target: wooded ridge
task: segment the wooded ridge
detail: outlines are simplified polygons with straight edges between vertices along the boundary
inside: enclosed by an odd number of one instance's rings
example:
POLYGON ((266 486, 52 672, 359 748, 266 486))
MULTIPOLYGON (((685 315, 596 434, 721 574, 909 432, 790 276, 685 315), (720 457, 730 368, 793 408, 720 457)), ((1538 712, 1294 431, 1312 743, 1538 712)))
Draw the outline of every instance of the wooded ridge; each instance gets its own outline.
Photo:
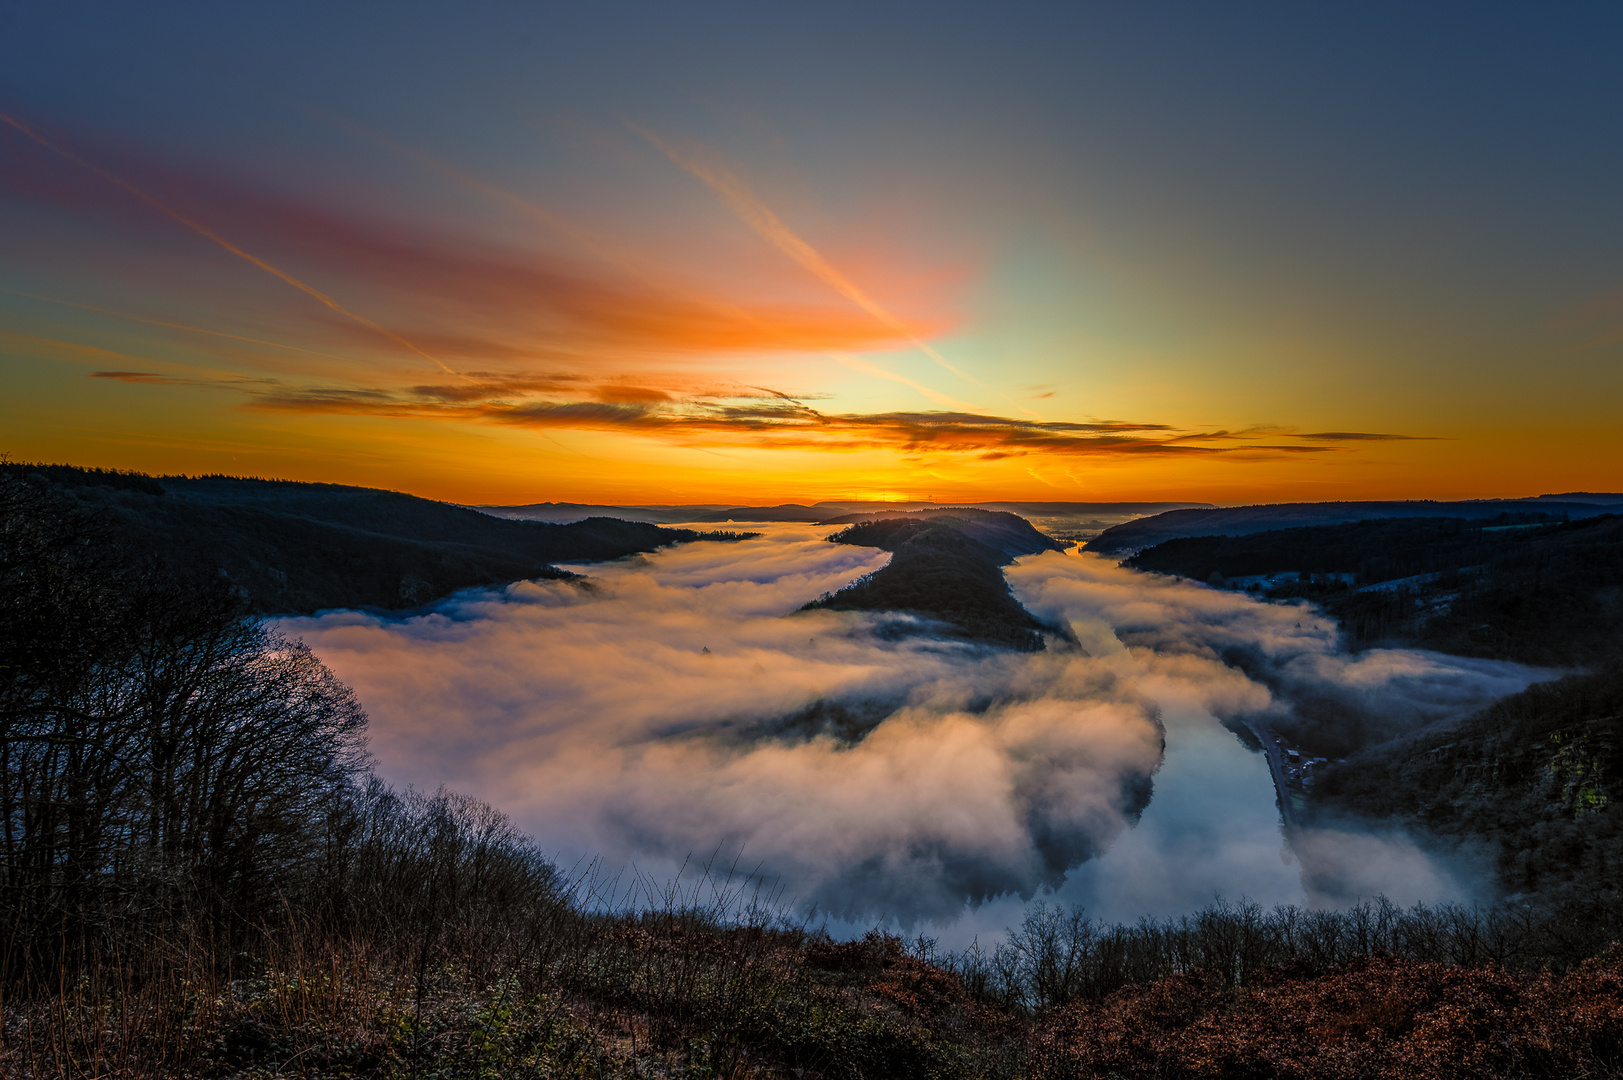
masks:
POLYGON ((185 572, 217 573, 243 593, 251 610, 263 614, 302 614, 330 608, 411 609, 464 588, 499 585, 521 579, 566 577, 556 563, 603 561, 700 538, 733 539, 736 533, 706 533, 598 517, 565 525, 503 519, 458 506, 396 492, 328 484, 225 477, 157 477, 105 470, 3 463, 0 474, 45 485, 100 518, 128 554, 160 560, 185 572))
POLYGON ((896 611, 921 616, 934 624, 928 628, 965 640, 1024 651, 1041 651, 1045 634, 1068 639, 1070 631, 1038 620, 1015 599, 1000 569, 1018 556, 1065 548, 1070 545, 1049 539, 1015 514, 980 510, 930 510, 865 520, 829 537, 832 542, 877 547, 894 553, 888 565, 852 584, 806 605, 837 610, 896 611))

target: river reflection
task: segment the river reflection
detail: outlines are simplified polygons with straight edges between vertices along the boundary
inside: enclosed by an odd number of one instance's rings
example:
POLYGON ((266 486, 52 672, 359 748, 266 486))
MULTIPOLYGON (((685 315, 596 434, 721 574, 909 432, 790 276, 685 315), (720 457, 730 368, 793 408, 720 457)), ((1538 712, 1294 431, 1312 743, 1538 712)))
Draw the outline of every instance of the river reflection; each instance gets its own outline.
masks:
POLYGON ((1085 906, 1099 918, 1131 922, 1141 915, 1156 917, 1187 913, 1211 901, 1214 896, 1250 898, 1266 906, 1307 900, 1299 865, 1285 841, 1267 764, 1262 755, 1248 750, 1209 713, 1175 706, 1162 714, 1167 731, 1166 757, 1156 780, 1154 797, 1136 827, 1124 834, 1105 854, 1072 871, 1058 898, 1085 906))

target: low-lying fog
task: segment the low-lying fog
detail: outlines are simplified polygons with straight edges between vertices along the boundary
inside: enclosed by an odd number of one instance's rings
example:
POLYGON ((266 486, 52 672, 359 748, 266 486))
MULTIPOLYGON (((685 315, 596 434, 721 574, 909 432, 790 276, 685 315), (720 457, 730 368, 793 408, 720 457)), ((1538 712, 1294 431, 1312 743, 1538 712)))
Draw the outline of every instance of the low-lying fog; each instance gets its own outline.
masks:
POLYGON ((372 749, 386 777, 430 788, 444 784, 500 806, 567 866, 583 855, 666 878, 691 854, 703 861, 719 850, 781 882, 785 896, 859 928, 888 915, 958 945, 1017 921, 1025 898, 1052 893, 1113 921, 1190 911, 1218 894, 1272 903, 1338 904, 1380 892, 1399 902, 1472 899, 1478 884, 1469 862, 1439 855, 1399 832, 1300 831, 1287 847, 1266 762, 1219 724, 1223 718, 1282 714, 1296 699, 1341 700, 1416 723, 1475 708, 1534 680, 1537 670, 1402 650, 1340 651, 1332 623, 1310 610, 1123 569, 1095 555, 1049 553, 1020 560, 1007 574, 1019 598, 1039 617, 1070 624, 1082 646, 1024 656, 885 631, 886 616, 795 609, 885 563, 886 553, 825 542, 829 527, 765 525, 756 541, 692 544, 611 564, 577 567, 591 583, 533 582, 451 598, 427 613, 397 619, 349 611, 283 621, 357 691, 372 718, 372 749), (1242 653, 1273 690, 1218 659, 1242 653))

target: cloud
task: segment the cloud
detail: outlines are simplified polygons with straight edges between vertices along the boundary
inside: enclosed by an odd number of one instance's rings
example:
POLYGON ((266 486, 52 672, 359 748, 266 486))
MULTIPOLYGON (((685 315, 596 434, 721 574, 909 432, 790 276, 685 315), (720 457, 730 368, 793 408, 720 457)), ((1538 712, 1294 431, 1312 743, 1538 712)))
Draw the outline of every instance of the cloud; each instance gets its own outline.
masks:
POLYGON ((1370 649, 1355 653, 1346 652, 1337 623, 1312 605, 1263 603, 1241 593, 1209 587, 1171 576, 1131 572, 1101 557, 1087 556, 1066 561, 1067 573, 1037 575, 1024 563, 1009 569, 1009 578, 1038 617, 1068 620, 1086 646, 1094 649, 1120 646, 1150 649, 1161 655, 1188 654, 1225 664, 1268 687, 1274 696, 1269 722, 1299 732, 1313 728, 1323 740, 1350 745, 1367 738, 1386 737, 1433 721, 1473 711, 1550 673, 1512 663, 1472 659, 1410 649, 1370 649))
POLYGON ((1351 432, 1319 432, 1306 434, 1293 434, 1289 437, 1302 439, 1335 442, 1362 441, 1398 441, 1430 440, 1436 437, 1381 433, 1351 432))
POLYGON ((89 373, 88 377, 96 379, 108 379, 125 382, 146 383, 169 383, 174 381, 166 376, 156 373, 132 371, 96 371, 89 373))
POLYGON ((855 356, 840 352, 831 352, 830 356, 843 366, 867 375, 908 386, 916 390, 940 406, 972 412, 976 411, 973 406, 952 398, 916 381, 895 373, 855 356))
POLYGON ((151 363, 147 358, 128 354, 80 343, 51 338, 0 331, 0 348, 9 353, 40 356, 76 363, 140 362, 151 363))
POLYGON ((119 320, 179 330, 189 333, 237 341, 337 360, 345 360, 345 357, 269 340, 202 328, 177 322, 149 318, 122 311, 18 291, 0 289, 0 291, 24 298, 110 316, 119 320))
MULTIPOLYGON (((1216 887, 1274 882, 1271 899, 1301 901, 1316 895, 1303 882, 1304 863, 1284 862, 1267 767, 1218 725, 1220 718, 1286 712, 1301 687, 1459 709, 1530 680, 1527 671, 1406 653, 1353 658, 1340 651, 1335 628, 1307 607, 1280 605, 1119 567, 1092 555, 1042 554, 1010 567, 1009 580, 1034 613, 1069 624, 1084 648, 1015 655, 886 630, 906 616, 797 610, 805 601, 884 564, 884 553, 823 542, 817 527, 773 524, 759 541, 691 545, 617 563, 580 568, 590 583, 532 582, 452 599, 430 613, 397 619, 349 611, 286 621, 357 691, 373 717, 373 746, 386 773, 430 787, 445 782, 500 804, 565 858, 592 853, 657 874, 720 849, 781 882, 788 897, 857 919, 889 915, 949 921, 988 897, 1087 886, 1104 897, 1093 868, 1106 868, 1118 902, 1152 892, 1203 902, 1216 887), (1222 659, 1237 645, 1267 657, 1296 682, 1277 691, 1222 659)), ((1433 900, 1453 879, 1402 836, 1385 841, 1390 872, 1362 879, 1433 900)), ((1317 839, 1313 879, 1360 888, 1324 851, 1374 849, 1317 839)))
POLYGON ((1085 422, 1031 420, 961 411, 895 411, 863 414, 823 412, 790 395, 770 390, 690 395, 647 387, 630 391, 609 383, 588 392, 589 400, 535 399, 533 392, 577 389, 573 377, 548 384, 546 379, 493 381, 460 387, 419 387, 406 391, 281 387, 257 393, 248 402, 253 408, 300 412, 335 412, 485 422, 541 429, 588 429, 630 432, 701 445, 850 450, 891 448, 908 452, 974 455, 984 461, 1029 454, 1094 455, 1135 455, 1292 454, 1334 452, 1335 447, 1249 442, 1230 432, 1188 432, 1160 423, 1106 420, 1085 422))
POLYGON ((1304 889, 1315 906, 1344 907, 1375 896, 1384 896, 1400 906, 1443 900, 1468 903, 1486 898, 1492 889, 1483 885, 1491 879, 1491 864, 1477 853, 1452 850, 1445 852, 1430 850, 1415 837, 1396 829, 1373 833, 1356 825, 1338 828, 1324 827, 1300 829, 1292 838, 1292 850, 1301 863, 1304 889))

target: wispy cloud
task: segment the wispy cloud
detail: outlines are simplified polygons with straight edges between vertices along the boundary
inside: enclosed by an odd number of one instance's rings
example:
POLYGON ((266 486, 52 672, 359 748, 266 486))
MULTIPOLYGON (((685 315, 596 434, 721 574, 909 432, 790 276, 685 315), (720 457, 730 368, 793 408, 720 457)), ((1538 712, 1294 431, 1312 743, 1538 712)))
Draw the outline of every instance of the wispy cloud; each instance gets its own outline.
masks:
POLYGON ((1352 432, 1332 432, 1292 434, 1288 437, 1299 439, 1330 442, 1389 441, 1431 440, 1437 437, 1386 433, 1352 432))
POLYGON ((228 390, 254 410, 492 424, 543 432, 575 429, 626 433, 711 452, 744 449, 870 450, 985 461, 1024 456, 1229 456, 1242 461, 1331 453, 1374 441, 1424 437, 1370 432, 1195 428, 1151 421, 1047 420, 1011 401, 993 415, 861 353, 918 346, 943 362, 923 340, 942 325, 896 316, 787 225, 738 176, 702 153, 641 133, 789 260, 751 269, 751 278, 733 290, 630 256, 521 197, 416 154, 468 191, 551 229, 566 251, 541 250, 337 206, 321 197, 270 192, 241 177, 170 165, 79 138, 74 149, 0 113, 0 134, 11 143, 0 165, 9 223, 71 219, 130 248, 150 276, 119 274, 119 302, 20 293, 29 301, 194 337, 181 351, 156 334, 109 336, 98 322, 93 344, 63 339, 77 335, 0 333, 0 348, 93 369, 97 380, 228 390), (864 412, 814 406, 822 388, 738 368, 739 358, 772 362, 814 357, 917 391, 937 408, 864 412), (176 235, 206 239, 202 260, 189 250, 174 258, 176 235), (341 293, 387 320, 388 328, 334 298, 341 293), (234 277, 216 248, 254 270, 234 277), (319 304, 288 303, 284 284, 319 304), (157 310, 142 310, 133 297, 156 297, 157 310))
POLYGON ((829 354, 841 365, 869 376, 908 386, 918 391, 933 402, 944 407, 967 411, 976 411, 974 406, 950 397, 914 380, 888 370, 859 357, 840 352, 833 352, 829 354))
POLYGON ((538 377, 451 387, 422 386, 405 393, 371 389, 277 387, 250 393, 250 407, 300 412, 345 413, 485 422, 539 429, 584 429, 619 431, 675 440, 691 445, 840 449, 890 448, 910 452, 971 455, 987 460, 1034 453, 1073 455, 1196 455, 1234 453, 1294 454, 1332 452, 1336 446, 1264 442, 1223 431, 1185 431, 1161 423, 1109 420, 1083 422, 1037 421, 956 410, 843 413, 819 410, 792 396, 772 391, 680 396, 649 388, 576 385, 570 381, 538 377), (573 401, 535 394, 566 390, 573 401))
POLYGON ((114 380, 125 382, 162 384, 174 381, 169 377, 158 373, 133 371, 97 371, 89 374, 89 378, 114 380))
POLYGON ((276 381, 242 376, 190 376, 131 370, 102 370, 89 373, 87 377, 129 383, 156 385, 200 387, 210 389, 239 390, 249 388, 276 387, 276 381))
POLYGON ((83 343, 42 336, 22 334, 0 330, 0 351, 21 355, 38 356, 77 363, 126 364, 133 361, 144 366, 154 364, 147 358, 83 343))

